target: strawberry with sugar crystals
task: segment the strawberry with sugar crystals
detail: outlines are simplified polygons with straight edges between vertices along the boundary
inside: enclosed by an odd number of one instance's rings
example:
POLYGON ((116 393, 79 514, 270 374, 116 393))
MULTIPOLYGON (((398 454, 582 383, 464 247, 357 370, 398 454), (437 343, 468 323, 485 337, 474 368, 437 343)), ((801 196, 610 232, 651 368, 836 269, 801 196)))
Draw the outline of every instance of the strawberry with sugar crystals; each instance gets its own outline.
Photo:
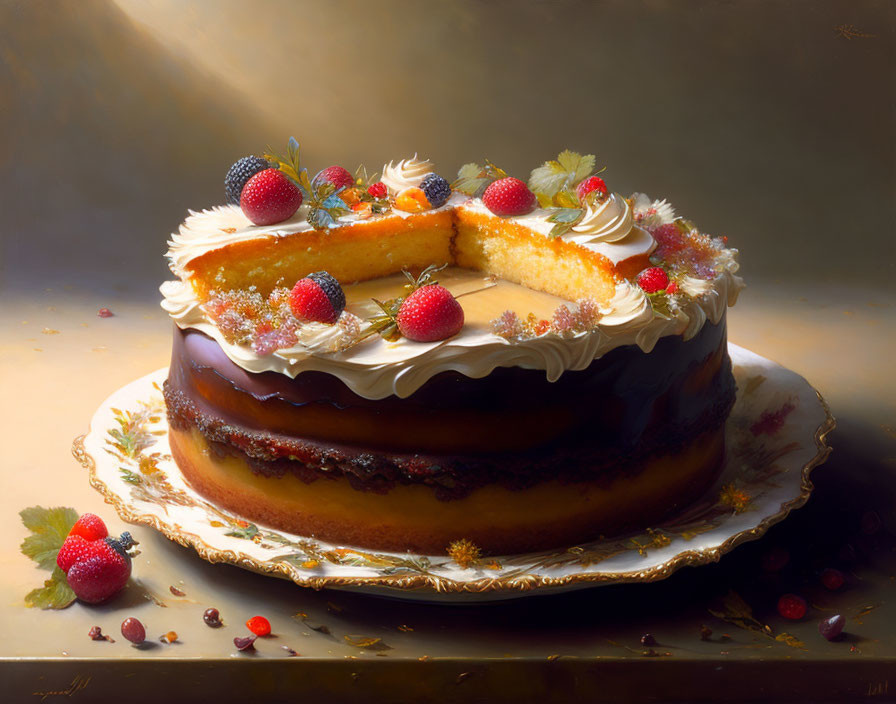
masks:
POLYGON ((367 188, 367 192, 373 197, 377 199, 382 199, 386 197, 388 192, 386 185, 382 181, 378 181, 367 188))
POLYGON ((270 168, 257 173, 244 185, 240 199, 240 208, 253 224, 262 226, 274 224, 288 219, 295 214, 303 200, 302 194, 298 187, 278 169, 270 168))
POLYGON ((651 267, 641 272, 637 278, 637 284, 641 287, 643 291, 649 294, 665 290, 669 285, 669 279, 667 273, 660 267, 651 267))
POLYGON ((314 181, 316 183, 328 182, 333 184, 337 190, 341 188, 348 188, 354 185, 355 180, 352 174, 345 168, 337 165, 333 165, 322 170, 315 176, 314 181))
POLYGON ((608 194, 608 189, 604 180, 596 176, 591 176, 579 183, 576 189, 576 194, 581 202, 584 200, 586 195, 592 192, 596 191, 603 195, 608 194))
POLYGON ((447 289, 437 284, 430 284, 416 290, 404 300, 397 315, 398 328, 402 335, 411 340, 425 342, 444 340, 458 333, 464 324, 464 314, 463 309, 457 300, 447 289))
POLYGON ((491 212, 499 216, 518 216, 528 214, 535 208, 537 201, 535 194, 529 189, 525 182, 513 177, 506 177, 493 182, 485 190, 482 196, 482 201, 491 212))
POLYGON ((135 544, 129 533, 124 532, 119 539, 109 538, 89 542, 76 561, 69 567, 66 577, 69 585, 81 601, 88 603, 99 603, 113 596, 125 586, 131 574, 131 559, 127 550, 135 544))
POLYGON ((290 307, 294 315, 301 320, 328 323, 335 323, 343 311, 346 303, 344 292, 337 280, 326 271, 312 273, 297 282, 291 292, 289 298, 290 307))
POLYGON ((101 539, 108 536, 108 531, 102 519, 96 515, 91 513, 86 513, 80 516, 70 531, 69 536, 78 535, 89 541, 101 539))
POLYGON ((93 541, 89 541, 80 535, 72 535, 70 534, 63 543, 57 554, 56 562, 58 567, 65 573, 78 561, 88 556, 92 550, 91 546, 93 541))

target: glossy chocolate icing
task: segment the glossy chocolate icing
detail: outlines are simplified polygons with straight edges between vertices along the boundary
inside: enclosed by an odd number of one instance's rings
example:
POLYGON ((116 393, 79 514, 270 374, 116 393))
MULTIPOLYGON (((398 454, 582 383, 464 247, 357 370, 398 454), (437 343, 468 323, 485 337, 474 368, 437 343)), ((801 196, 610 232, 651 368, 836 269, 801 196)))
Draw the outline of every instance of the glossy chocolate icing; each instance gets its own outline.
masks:
POLYGON ((501 367, 483 379, 471 379, 455 372, 438 374, 408 398, 365 399, 351 392, 337 377, 319 372, 302 372, 294 379, 272 372, 249 374, 230 361, 217 344, 199 331, 175 329, 171 369, 165 389, 170 421, 175 427, 197 427, 217 452, 241 455, 259 473, 276 476, 291 471, 307 481, 344 472, 359 490, 387 491, 395 482, 430 484, 441 498, 456 498, 487 482, 522 488, 552 477, 570 481, 618 476, 621 471, 636 471, 639 460, 683 445, 701 432, 724 423, 734 399, 734 387, 723 319, 718 325, 707 323, 691 341, 677 336, 662 337, 649 355, 634 346, 617 348, 580 371, 566 372, 557 382, 548 382, 543 371, 501 367), (316 424, 318 416, 337 420, 316 424))

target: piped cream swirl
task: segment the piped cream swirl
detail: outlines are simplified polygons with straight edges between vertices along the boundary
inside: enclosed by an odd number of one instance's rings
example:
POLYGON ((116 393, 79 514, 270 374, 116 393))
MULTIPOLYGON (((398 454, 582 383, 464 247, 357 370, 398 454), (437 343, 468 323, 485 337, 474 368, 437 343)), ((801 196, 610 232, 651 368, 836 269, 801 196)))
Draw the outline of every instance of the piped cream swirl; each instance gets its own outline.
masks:
POLYGON ((428 160, 419 160, 416 153, 412 158, 399 161, 397 164, 390 162, 383 167, 382 181, 393 194, 397 193, 406 188, 419 186, 425 175, 433 171, 433 163, 428 160))
POLYGON ((641 289, 624 280, 616 285, 615 294, 606 307, 601 309, 602 315, 599 321, 599 326, 606 328, 613 328, 618 332, 635 329, 645 326, 653 320, 653 312, 647 297, 641 289))
POLYGON ((571 239, 581 244, 603 242, 617 242, 627 237, 631 231, 634 221, 632 211, 627 200, 615 193, 609 196, 605 201, 597 205, 588 205, 581 221, 572 227, 572 232, 585 237, 572 236, 571 239))

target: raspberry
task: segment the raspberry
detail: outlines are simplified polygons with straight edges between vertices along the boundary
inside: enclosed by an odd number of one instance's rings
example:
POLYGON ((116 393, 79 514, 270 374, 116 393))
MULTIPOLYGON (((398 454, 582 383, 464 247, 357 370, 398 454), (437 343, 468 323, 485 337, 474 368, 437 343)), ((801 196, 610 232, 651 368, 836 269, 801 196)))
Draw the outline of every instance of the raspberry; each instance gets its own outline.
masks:
POLYGON ((658 245, 657 255, 664 259, 670 254, 678 252, 682 250, 687 246, 683 234, 675 224, 671 223, 661 226, 651 231, 651 233, 658 245))
POLYGON ((338 281, 324 270, 310 274, 296 283, 290 294, 289 301, 291 309, 296 317, 302 320, 326 323, 335 323, 346 306, 345 295, 338 281))
POLYGON ((434 173, 430 173, 425 176, 420 185, 427 199, 433 208, 438 208, 445 204, 449 198, 452 192, 448 181, 442 177, 434 173))
POLYGON ((672 280, 666 288, 665 292, 670 295, 672 295, 678 292, 679 288, 678 284, 672 280))
POLYGON ((660 267, 651 267, 641 272, 637 278, 637 284, 647 293, 655 293, 666 289, 669 285, 669 278, 665 271, 660 267))
POLYGON ((254 225, 270 225, 290 219, 302 203, 302 194, 298 187, 277 169, 269 168, 257 173, 249 179, 242 190, 240 208, 254 225))
POLYGON ((499 216, 518 216, 527 214, 535 208, 537 201, 534 194, 523 181, 512 177, 507 177, 491 183, 485 190, 482 197, 483 203, 493 213, 499 216))
POLYGON ((129 556, 117 549, 123 545, 113 538, 88 542, 88 550, 68 569, 67 580, 78 599, 87 603, 99 603, 108 599, 124 587, 131 575, 131 561, 129 556))
POLYGON ((79 535, 89 541, 104 538, 108 536, 108 531, 102 519, 91 513, 86 513, 80 516, 70 531, 68 536, 79 535))
POLYGON ((464 324, 464 313, 462 307, 448 290, 437 284, 431 284, 416 290, 404 300, 397 315, 397 321, 400 333, 411 341, 429 342, 442 340, 457 334, 464 324))
POLYGON ((227 204, 239 205, 242 191, 247 182, 258 172, 270 168, 271 164, 261 157, 253 156, 246 156, 234 163, 229 169, 225 179, 225 186, 226 200, 227 204))
POLYGON ((388 191, 386 185, 382 181, 378 181, 368 187, 367 192, 372 196, 377 199, 381 199, 386 197, 388 191))
POLYGON ((332 183, 337 189, 350 187, 354 185, 355 181, 353 176, 349 171, 342 167, 337 165, 333 165, 322 170, 314 178, 315 184, 326 182, 332 183))
POLYGON ((251 632, 257 636, 268 636, 271 632, 271 624, 264 616, 255 616, 246 621, 246 626, 251 632))
POLYGON ((592 192, 597 191, 602 194, 606 195, 608 193, 608 189, 603 179, 596 176, 592 176, 579 183, 576 189, 576 193, 580 201, 584 201, 586 195, 592 192))
POLYGON ((807 602, 801 597, 794 594, 785 594, 778 600, 777 609, 780 615, 785 618, 791 620, 800 620, 806 615, 807 609, 807 602))
POLYGON ((86 557, 90 554, 92 542, 79 535, 72 535, 70 534, 63 543, 57 555, 56 562, 58 566, 63 572, 68 573, 69 569, 77 562, 86 557))
POLYGON ((395 200, 395 208, 408 212, 419 212, 427 210, 432 207, 423 190, 417 187, 409 187, 398 193, 395 200))

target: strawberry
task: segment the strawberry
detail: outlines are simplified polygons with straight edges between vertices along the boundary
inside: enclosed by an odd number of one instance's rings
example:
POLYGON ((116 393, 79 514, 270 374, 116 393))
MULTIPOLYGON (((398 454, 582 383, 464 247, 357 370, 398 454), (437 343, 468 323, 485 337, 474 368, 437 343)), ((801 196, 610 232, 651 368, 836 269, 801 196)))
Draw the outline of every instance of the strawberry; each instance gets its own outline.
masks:
POLYGON ((264 616, 254 616, 247 620, 246 627, 254 634, 261 637, 270 635, 271 631, 271 624, 264 616))
POLYGON ((445 288, 437 284, 430 284, 416 290, 403 301, 397 315, 398 328, 402 335, 411 340, 425 342, 444 340, 458 333, 464 324, 464 311, 455 297, 445 288))
POLYGON ((89 541, 100 539, 104 538, 108 536, 108 531, 102 519, 91 513, 86 513, 80 516, 70 531, 68 536, 78 535, 89 541))
POLYGON ((493 182, 485 190, 482 197, 483 203, 493 213, 499 216, 515 216, 524 215, 530 212, 535 208, 537 200, 534 194, 523 181, 512 177, 506 177, 493 182))
POLYGON ((91 551, 91 546, 93 541, 89 541, 80 535, 70 535, 65 540, 58 553, 56 561, 58 566, 63 572, 67 573, 73 564, 87 556, 91 551))
POLYGON ((641 272, 637 278, 637 283, 645 293, 656 293, 665 289, 669 286, 669 279, 667 273, 660 267, 651 267, 641 272))
POLYGON ((372 196, 377 199, 381 199, 386 197, 388 191, 386 185, 382 181, 378 181, 368 187, 367 192, 372 196))
POLYGON ((310 274, 296 283, 289 296, 290 307, 296 317, 304 321, 313 321, 325 323, 335 323, 345 308, 345 295, 338 281, 325 271, 310 274))
POLYGON ((254 225, 270 225, 289 219, 297 210, 302 202, 302 194, 298 187, 278 169, 271 168, 260 171, 250 178, 243 188, 240 200, 240 208, 254 225))
POLYGON ((353 175, 346 169, 338 165, 334 165, 321 170, 314 178, 314 182, 319 183, 328 182, 333 184, 337 190, 340 188, 347 188, 353 186, 355 182, 353 175))
POLYGON ((89 603, 99 603, 108 599, 124 587, 131 575, 131 559, 126 551, 134 543, 128 533, 123 533, 120 539, 109 538, 88 542, 83 551, 78 554, 78 558, 69 568, 66 576, 69 585, 75 593, 79 600, 89 603))
POLYGON ((608 193, 608 189, 603 179, 596 176, 592 176, 579 183, 576 189, 576 194, 580 201, 584 201, 585 196, 593 191, 597 191, 602 194, 606 195, 608 193))

